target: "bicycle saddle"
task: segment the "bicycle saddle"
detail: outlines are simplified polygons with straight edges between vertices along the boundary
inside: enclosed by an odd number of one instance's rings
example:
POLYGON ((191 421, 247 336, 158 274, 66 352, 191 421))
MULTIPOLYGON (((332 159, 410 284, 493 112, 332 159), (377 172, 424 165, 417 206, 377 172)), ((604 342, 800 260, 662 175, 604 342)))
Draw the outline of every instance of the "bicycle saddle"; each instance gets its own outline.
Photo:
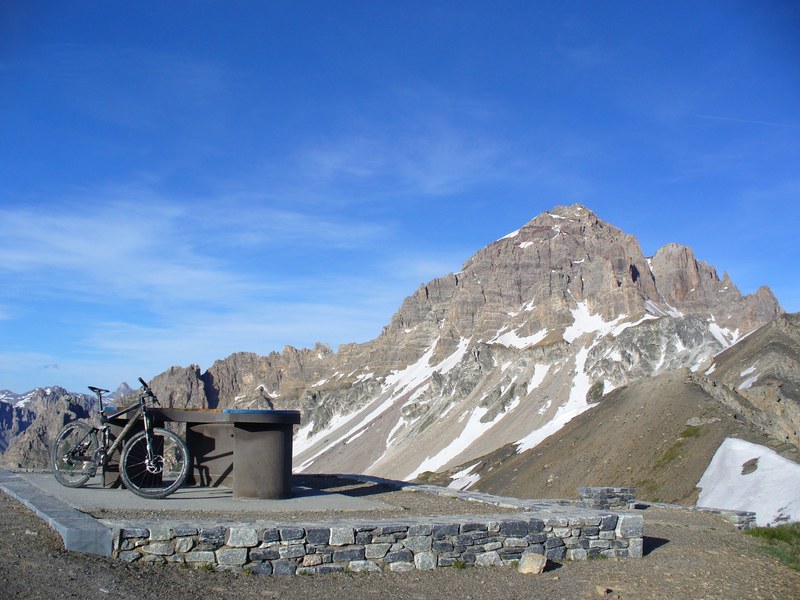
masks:
POLYGON ((97 394, 107 393, 110 391, 108 390, 92 386, 88 386, 88 389, 93 392, 97 394))

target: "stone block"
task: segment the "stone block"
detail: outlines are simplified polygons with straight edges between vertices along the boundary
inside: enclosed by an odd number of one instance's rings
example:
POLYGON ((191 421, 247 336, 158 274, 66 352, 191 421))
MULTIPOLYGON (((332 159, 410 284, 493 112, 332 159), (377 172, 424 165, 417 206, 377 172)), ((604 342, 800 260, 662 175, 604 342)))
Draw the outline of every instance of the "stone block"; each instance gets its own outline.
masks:
POLYGON ((432 528, 431 524, 419 524, 410 526, 407 533, 409 537, 414 536, 430 536, 432 533, 432 528))
POLYGON ((601 516, 600 529, 602 531, 612 530, 616 528, 618 518, 617 515, 611 514, 601 516))
POLYGON ((415 567, 419 570, 431 570, 437 568, 437 558, 435 554, 431 552, 427 552, 423 551, 416 554, 415 553, 414 560, 415 567))
POLYGON ((449 552, 453 552, 454 548, 453 544, 443 541, 433 541, 431 546, 431 550, 438 553, 449 552))
POLYGON ((475 564, 479 566, 498 566, 502 564, 502 560, 499 555, 496 551, 489 551, 476 555, 475 560, 475 564))
POLYGON ((410 550, 406 549, 400 549, 402 550, 392 551, 385 555, 384 560, 386 563, 403 562, 414 562, 414 555, 410 550))
POLYGON ((365 558, 370 559, 377 559, 384 558, 390 549, 391 545, 386 543, 380 544, 369 544, 365 546, 365 558))
POLYGON ((541 544, 545 543, 548 538, 547 534, 544 532, 537 533, 530 533, 525 537, 526 541, 530 544, 541 544))
POLYGON ((203 563, 216 564, 216 556, 214 552, 210 551, 193 551, 185 554, 185 558, 187 562, 199 563, 203 563))
POLYGON ((416 565, 412 562, 391 562, 388 566, 390 572, 406 572, 416 570, 416 565))
POLYGON ((314 567, 314 569, 317 574, 321 574, 340 573, 345 571, 345 567, 342 565, 324 564, 317 567, 314 567))
POLYGON ((518 567, 518 572, 525 574, 541 574, 544 570, 547 563, 547 559, 544 555, 531 552, 526 552, 522 554, 518 567))
POLYGON ((176 540, 175 545, 175 551, 178 553, 185 553, 190 551, 194 547, 195 541, 190 537, 181 537, 176 540))
POLYGON ((305 546, 302 544, 289 544, 291 545, 282 546, 278 548, 280 558, 285 559, 301 558, 305 556, 305 546))
POLYGON ((365 559, 365 547, 353 547, 334 551, 333 554, 333 562, 347 562, 365 559))
POLYGON ((642 515, 620 515, 616 527, 616 536, 622 538, 631 538, 642 537, 643 533, 643 519, 642 515))
POLYGON ((536 533, 543 532, 545 527, 545 522, 541 519, 536 518, 532 518, 528 520, 528 530, 530 534, 536 533))
POLYGON ((633 538, 629 540, 628 553, 629 557, 634 558, 643 558, 643 538, 633 538))
POLYGON ((276 528, 266 528, 263 533, 262 539, 264 543, 275 542, 280 541, 280 531, 276 528))
POLYGON ((330 541, 330 536, 331 532, 330 528, 325 527, 323 528, 318 527, 316 528, 310 528, 306 529, 306 540, 309 544, 320 545, 328 545, 330 541))
POLYGON ((133 562, 139 560, 142 556, 142 554, 136 551, 123 551, 118 553, 118 559, 127 562, 133 562))
POLYGON ((396 524, 386 524, 376 528, 377 535, 384 535, 398 533, 405 533, 408 529, 408 525, 396 524))
POLYGON ((252 573, 258 575, 272 575, 273 571, 271 562, 266 562, 264 563, 252 563, 247 566, 247 569, 252 573))
POLYGON ((257 546, 259 542, 258 532, 255 528, 243 527, 231 527, 228 531, 226 545, 232 547, 244 547, 249 548, 257 546))
POLYGON ((222 548, 216 551, 216 559, 218 564, 232 566, 243 566, 247 561, 247 557, 248 553, 247 548, 222 548))
POLYGON ((355 538, 354 529, 351 527, 332 527, 330 535, 330 546, 341 546, 350 545, 355 543, 355 538))
POLYGON ((431 534, 434 540, 443 540, 448 537, 458 536, 459 532, 459 524, 455 523, 451 524, 437 524, 433 525, 431 534))
POLYGON ((302 564, 305 567, 309 567, 318 566, 323 564, 323 556, 319 554, 310 554, 304 556, 302 564))
POLYGON ((159 528, 150 529, 149 541, 153 542, 158 541, 170 541, 173 536, 172 530, 169 528, 159 528))
MULTIPOLYGON (((273 575, 294 575, 297 569, 297 563, 293 560, 277 560, 272 563, 273 575)), ((320 567, 314 567, 316 569, 320 567)))
POLYGON ((409 549, 414 553, 423 552, 431 550, 432 544, 432 538, 428 536, 408 536, 403 542, 404 546, 409 549))
POLYGON ((359 545, 363 545, 370 544, 373 539, 373 534, 368 531, 357 531, 355 535, 355 543, 359 545))
POLYGON ((226 532, 226 527, 215 527, 213 528, 201 528, 199 531, 199 539, 201 543, 216 546, 220 546, 224 545, 226 532))
POLYGON ((523 537, 529 533, 529 529, 528 522, 521 520, 507 520, 499 522, 499 530, 501 534, 507 537, 523 537))
POLYGON ((367 560, 358 560, 352 561, 348 564, 348 570, 355 572, 381 572, 381 568, 376 564, 371 561, 367 560))
POLYGON ((275 560, 280 559, 279 546, 273 546, 275 547, 263 548, 254 548, 249 550, 249 557, 251 561, 260 561, 275 560))
POLYGON ((305 530, 300 527, 283 527, 279 529, 280 537, 280 541, 290 541, 297 540, 301 539, 305 537, 305 530))
POLYGON ((138 528, 124 528, 120 530, 120 538, 124 539, 131 538, 149 538, 150 533, 148 529, 138 528))
POLYGON ((576 548, 568 549, 566 554, 566 558, 570 560, 586 560, 588 557, 588 553, 586 549, 578 547, 580 548, 576 548))
POLYGON ((141 550, 146 554, 153 555, 166 556, 174 554, 175 550, 174 542, 169 542, 156 542, 142 547, 141 550))

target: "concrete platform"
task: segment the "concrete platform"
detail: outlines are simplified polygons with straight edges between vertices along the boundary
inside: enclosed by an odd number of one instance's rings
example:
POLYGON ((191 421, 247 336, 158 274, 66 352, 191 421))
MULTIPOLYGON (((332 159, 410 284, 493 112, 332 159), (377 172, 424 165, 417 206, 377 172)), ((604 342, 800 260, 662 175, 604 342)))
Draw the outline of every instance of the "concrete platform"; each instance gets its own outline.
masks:
POLYGON ((232 488, 192 487, 182 488, 164 499, 144 499, 123 488, 104 488, 99 475, 80 488, 68 488, 59 484, 50 473, 17 473, 17 474, 42 492, 61 500, 70 506, 82 511, 116 510, 157 511, 161 512, 178 511, 211 511, 219 513, 250 513, 310 511, 357 511, 393 508, 385 503, 364 497, 357 497, 325 492, 307 487, 292 487, 292 497, 285 499, 266 499, 234 498, 232 488))
POLYGON ((202 487, 182 488, 167 498, 154 500, 139 497, 124 489, 103 488, 99 475, 81 488, 68 488, 60 485, 50 473, 16 471, 0 468, 0 488, 36 513, 60 534, 67 550, 110 556, 112 551, 112 532, 87 513, 108 510, 157 511, 161 513, 192 511, 241 514, 243 519, 265 513, 284 512, 318 512, 322 515, 330 511, 352 511, 357 514, 366 510, 377 510, 392 507, 386 503, 364 497, 357 497, 300 487, 292 488, 293 497, 286 499, 251 499, 233 498, 233 489, 202 487))

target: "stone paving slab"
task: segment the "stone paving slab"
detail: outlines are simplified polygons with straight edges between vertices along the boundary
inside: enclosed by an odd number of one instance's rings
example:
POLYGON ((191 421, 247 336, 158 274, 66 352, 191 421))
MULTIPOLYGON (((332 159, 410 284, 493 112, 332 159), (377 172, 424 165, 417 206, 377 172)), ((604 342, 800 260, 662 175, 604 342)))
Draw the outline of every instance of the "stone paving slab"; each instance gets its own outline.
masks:
POLYGON ((92 517, 74 508, 59 498, 45 492, 19 475, 0 467, 0 489, 30 509, 57 531, 62 538, 66 549, 73 551, 108 556, 112 554, 113 535, 111 530, 92 517))
POLYGON ((160 512, 179 511, 207 511, 211 513, 243 513, 337 511, 363 511, 393 508, 386 503, 366 497, 356 497, 322 491, 305 487, 293 487, 291 499, 264 499, 234 498, 232 488, 191 487, 181 488, 165 499, 150 499, 142 498, 122 488, 103 488, 99 475, 80 488, 68 488, 60 485, 50 473, 38 472, 17 472, 19 476, 44 494, 57 498, 69 506, 82 511, 137 511, 156 510, 160 512))

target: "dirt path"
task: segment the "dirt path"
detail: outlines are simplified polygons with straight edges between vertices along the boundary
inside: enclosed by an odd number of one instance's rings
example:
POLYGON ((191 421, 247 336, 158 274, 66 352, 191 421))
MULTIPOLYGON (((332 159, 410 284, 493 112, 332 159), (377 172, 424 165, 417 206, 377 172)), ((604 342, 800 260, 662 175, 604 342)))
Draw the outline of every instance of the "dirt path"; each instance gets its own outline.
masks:
POLYGON ((394 574, 346 574, 319 576, 267 577, 125 563, 65 551, 58 535, 26 508, 0 492, 0 598, 104 598, 140 598, 162 600, 227 597, 246 599, 265 598, 298 599, 342 597, 395 599, 468 598, 626 598, 786 599, 800 597, 800 574, 789 570, 760 549, 760 541, 736 532, 730 524, 712 515, 652 508, 645 511, 646 557, 640 560, 595 560, 552 565, 542 576, 521 575, 511 568, 440 569, 435 571, 394 574))

